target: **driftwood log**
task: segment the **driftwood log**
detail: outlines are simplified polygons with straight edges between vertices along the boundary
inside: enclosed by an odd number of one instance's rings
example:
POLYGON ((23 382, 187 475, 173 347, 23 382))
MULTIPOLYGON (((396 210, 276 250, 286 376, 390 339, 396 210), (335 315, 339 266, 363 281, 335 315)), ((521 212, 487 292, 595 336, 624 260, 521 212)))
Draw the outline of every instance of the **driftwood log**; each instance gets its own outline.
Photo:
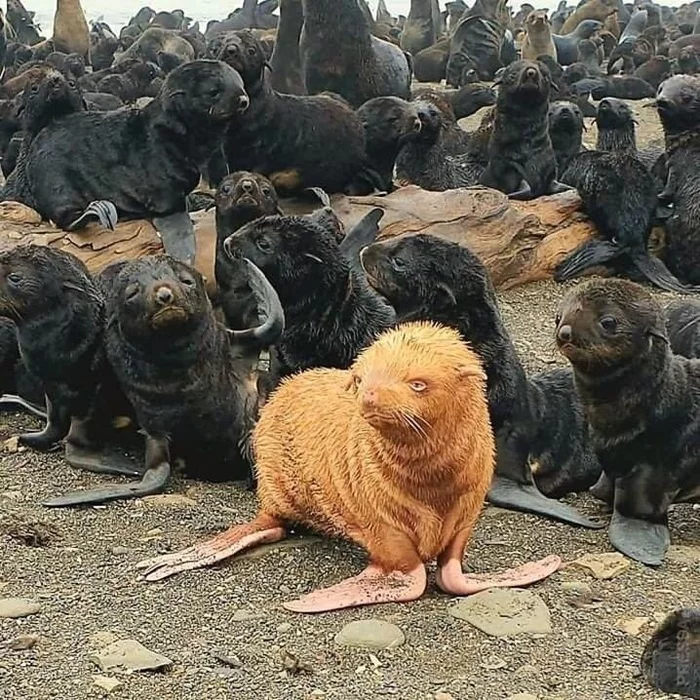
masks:
MULTIPOLYGON (((580 199, 574 191, 526 202, 513 202, 497 191, 481 188, 460 189, 443 192, 429 192, 414 186, 401 188, 386 196, 351 197, 336 196, 331 199, 333 208, 347 229, 360 220, 372 208, 379 207, 386 213, 380 223, 380 237, 384 238, 422 233, 429 233, 467 246, 483 261, 497 287, 510 288, 530 282, 551 278, 554 268, 568 254, 595 234, 594 226, 580 211, 580 199)), ((37 213, 16 203, 2 203, 0 207, 0 250, 25 242, 56 247, 72 252, 95 273, 113 261, 162 252, 162 246, 157 233, 149 222, 138 221, 119 224, 115 233, 93 226, 81 233, 66 233, 41 220, 37 213)), ((196 267, 213 283, 213 263, 215 236, 214 211, 194 215, 198 246, 196 267)), ((288 200, 280 204, 286 213, 302 214, 313 210, 314 204, 288 200)))

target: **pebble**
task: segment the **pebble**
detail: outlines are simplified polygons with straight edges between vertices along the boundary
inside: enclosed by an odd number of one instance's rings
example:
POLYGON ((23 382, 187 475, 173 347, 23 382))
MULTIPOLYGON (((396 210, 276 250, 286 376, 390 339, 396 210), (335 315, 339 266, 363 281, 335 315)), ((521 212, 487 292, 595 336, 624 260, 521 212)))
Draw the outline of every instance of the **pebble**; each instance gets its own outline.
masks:
POLYGON ((635 637, 639 635, 642 629, 649 621, 649 617, 636 617, 632 618, 619 620, 617 624, 618 628, 629 635, 635 637))
POLYGON ((288 632, 292 629, 292 625, 289 623, 281 623, 276 629, 277 633, 284 634, 288 632))
POLYGON ((41 609, 40 604, 33 600, 24 598, 6 598, 0 600, 0 618, 8 618, 15 619, 27 617, 39 613, 41 609))
POLYGON ((116 642, 96 653, 90 655, 89 659, 99 667, 102 672, 117 668, 133 671, 156 670, 171 666, 173 662, 166 657, 151 651, 135 640, 126 639, 116 642))
POLYGON ((592 595, 592 591, 591 587, 587 584, 583 582, 579 581, 571 581, 569 582, 563 582, 561 585, 563 591, 580 595, 592 595))
POLYGON ((538 700, 538 696, 528 693, 520 693, 513 695, 509 696, 506 700, 538 700))
POLYGON ((90 644, 92 648, 98 649, 112 644, 118 640, 118 636, 109 631, 98 631, 90 637, 90 644))
POLYGON ((448 693, 444 692, 437 692, 434 696, 434 700, 455 700, 453 696, 448 693))
POLYGON ((254 620, 264 619, 265 617, 264 613, 243 609, 238 609, 233 615, 232 619, 236 622, 240 622, 254 620))
POLYGON ((598 554, 587 554, 572 562, 572 566, 578 566, 583 568, 590 572, 595 578, 605 580, 615 578, 631 566, 631 561, 619 553, 600 553, 598 554))
POLYGON ((668 561, 687 566, 691 566, 700 564, 700 547, 696 547, 679 545, 673 545, 669 547, 666 556, 668 561))
POLYGON ((465 598, 452 607, 449 612, 451 616, 469 623, 487 634, 500 637, 521 634, 548 634, 552 632, 551 620, 549 610, 543 600, 535 594, 527 590, 490 589, 465 598))
POLYGON ((403 645, 405 641, 405 636, 401 629, 395 625, 381 620, 368 619, 355 621, 348 624, 335 636, 335 642, 341 646, 371 649, 390 649, 403 645))
POLYGON ((141 499, 146 504, 155 507, 188 507, 196 505, 196 501, 180 494, 159 494, 157 495, 146 496, 141 499))
POLYGON ((116 556, 128 554, 131 550, 127 547, 123 546, 116 546, 111 549, 111 553, 116 556))
POLYGON ((20 635, 11 639, 4 643, 4 646, 13 651, 21 651, 28 650, 34 647, 39 640, 39 637, 35 635, 20 635))
POLYGON ((99 687, 107 692, 111 692, 123 684, 120 681, 114 678, 109 677, 100 675, 93 675, 92 678, 95 686, 99 687))

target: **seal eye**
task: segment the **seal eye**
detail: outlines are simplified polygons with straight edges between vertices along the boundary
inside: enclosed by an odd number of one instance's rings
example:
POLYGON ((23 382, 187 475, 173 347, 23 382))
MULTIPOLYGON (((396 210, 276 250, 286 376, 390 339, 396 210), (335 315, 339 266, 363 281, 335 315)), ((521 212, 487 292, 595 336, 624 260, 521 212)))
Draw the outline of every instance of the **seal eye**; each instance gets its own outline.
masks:
POLYGON ((391 260, 391 264, 394 269, 398 271, 405 269, 406 266, 404 261, 402 259, 398 258, 392 258, 391 260))
POLYGON ((190 287, 194 286, 195 282, 193 278, 189 276, 185 275, 184 275, 180 277, 180 280, 185 286, 190 287))
POLYGON ((427 389, 427 384, 420 380, 415 380, 410 382, 409 381, 409 385, 412 390, 417 393, 421 393, 427 389))
POLYGON ((225 184, 221 189, 222 193, 226 195, 230 194, 232 190, 232 186, 229 184, 225 184))
POLYGON ((256 50, 254 47, 250 47, 247 49, 247 53, 252 56, 253 56, 256 54, 256 50))
POLYGON ((32 85, 31 88, 31 92, 34 93, 38 93, 39 89, 39 85, 32 85))
POLYGON ((268 196, 271 195, 271 191, 270 188, 266 187, 262 187, 262 192, 264 196, 268 196))
POLYGON ((257 238, 256 245, 260 251, 264 252, 268 252, 271 248, 269 241, 264 238, 257 238))
POLYGON ((8 275, 6 279, 10 285, 15 287, 20 285, 22 281, 22 277, 19 273, 13 272, 8 275))
POLYGON ((617 322, 615 318, 611 316, 604 316, 600 321, 600 325, 605 331, 610 332, 614 332, 617 327, 617 322))
POLYGON ((211 88, 208 92, 208 94, 212 97, 217 97, 220 93, 220 88, 218 86, 211 88))
POLYGON ((134 283, 127 286, 125 292, 125 296, 128 301, 135 299, 138 295, 140 290, 139 284, 134 283))
POLYGON ((75 81, 71 80, 69 81, 68 82, 68 86, 71 88, 75 88, 76 86, 76 85, 75 81))

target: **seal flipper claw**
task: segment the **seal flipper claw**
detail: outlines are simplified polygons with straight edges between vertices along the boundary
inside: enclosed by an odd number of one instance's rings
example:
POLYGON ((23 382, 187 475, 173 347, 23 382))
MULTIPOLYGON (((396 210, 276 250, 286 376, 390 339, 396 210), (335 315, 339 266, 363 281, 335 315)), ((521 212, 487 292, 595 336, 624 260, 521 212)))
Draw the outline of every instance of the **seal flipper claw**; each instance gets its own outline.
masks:
POLYGON ((387 574, 375 565, 371 565, 358 575, 333 586, 312 592, 297 600, 282 604, 284 608, 293 612, 304 613, 316 613, 374 604, 397 602, 408 602, 418 599, 425 591, 427 584, 427 576, 425 566, 421 564, 413 570, 406 573, 394 571, 387 574))
POLYGON ((123 476, 138 477, 144 476, 144 470, 138 468, 126 459, 122 465, 115 461, 115 456, 106 454, 99 450, 91 450, 66 440, 65 451, 65 460, 74 468, 95 473, 123 476))
POLYGON ((533 199, 534 197, 531 187, 524 179, 520 185, 519 189, 507 194, 508 199, 515 200, 523 201, 527 201, 533 199))
POLYGON ((575 188, 571 186, 558 181, 559 180, 553 180, 550 184, 548 192, 550 195, 562 193, 574 190, 575 188))
POLYGON ((194 264, 196 248, 194 226, 187 212, 183 211, 163 217, 157 217, 152 220, 154 226, 160 234, 166 254, 180 261, 190 265, 194 264))
POLYGON ((526 484, 521 484, 501 476, 495 476, 487 497, 489 502, 497 506, 509 509, 541 515, 563 522, 592 529, 603 529, 604 524, 593 521, 587 518, 568 505, 546 497, 534 485, 526 484))
POLYGON ((86 226, 91 221, 96 220, 101 226, 110 230, 114 230, 118 221, 118 215, 117 210, 114 204, 107 200, 97 200, 90 203, 86 208, 82 214, 67 227, 69 231, 77 230, 86 226))
POLYGON ((608 533, 611 544, 625 556, 649 566, 661 566, 670 543, 670 535, 668 527, 662 523, 655 523, 648 521, 624 516, 615 510, 611 520, 608 533))
POLYGON ((581 274, 584 270, 597 265, 602 265, 624 254, 624 250, 618 245, 609 241, 595 239, 586 242, 576 249, 555 268, 553 277, 556 282, 564 282, 581 274))
POLYGON ((280 521, 273 518, 259 516, 252 522, 234 526, 211 539, 178 552, 141 561, 135 566, 140 569, 145 569, 142 576, 148 581, 158 581, 184 571, 206 567, 230 557, 244 550, 261 544, 277 542, 285 538, 287 534, 280 521))
POLYGON ((170 463, 163 463, 145 471, 140 482, 133 484, 107 486, 85 491, 73 491, 66 494, 48 499, 41 504, 48 507, 62 507, 97 504, 115 500, 134 498, 155 494, 162 492, 169 482, 171 471, 170 463))
POLYGON ((23 408, 34 415, 45 420, 47 419, 47 414, 45 410, 26 400, 20 396, 12 394, 3 394, 0 398, 0 406, 14 406, 15 408, 19 407, 23 408))
POLYGON ((519 567, 513 568, 497 574, 478 574, 468 575, 463 573, 461 560, 455 558, 449 559, 444 565, 439 566, 436 576, 437 584, 441 590, 452 595, 470 595, 491 588, 516 587, 522 587, 545 579, 561 568, 562 562, 560 556, 552 555, 535 562, 529 562, 519 567))

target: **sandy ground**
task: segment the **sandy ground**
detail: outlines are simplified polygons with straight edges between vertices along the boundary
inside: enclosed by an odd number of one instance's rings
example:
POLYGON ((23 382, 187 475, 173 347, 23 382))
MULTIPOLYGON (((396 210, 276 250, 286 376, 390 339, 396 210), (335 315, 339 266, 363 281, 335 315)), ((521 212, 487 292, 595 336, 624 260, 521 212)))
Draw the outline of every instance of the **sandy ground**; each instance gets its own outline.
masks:
MULTIPOLYGON (((671 517, 673 549, 666 564, 656 571, 634 563, 618 577, 602 582, 571 566, 532 588, 550 608, 553 633, 542 636, 491 637, 448 615, 454 600, 437 592, 432 582, 421 601, 306 617, 285 612, 280 603, 321 585, 328 585, 359 571, 364 565, 363 553, 344 543, 307 539, 269 547, 260 555, 210 569, 186 573, 158 585, 139 582, 133 564, 146 557, 185 546, 255 513, 255 498, 237 485, 213 485, 177 480, 168 491, 187 497, 174 503, 160 497, 80 510, 47 510, 38 505, 43 498, 70 489, 95 485, 102 479, 71 470, 58 455, 0 451, 0 597, 29 597, 41 602, 41 612, 21 620, 0 620, 0 698, 4 700, 85 699, 105 696, 92 679, 99 671, 88 657, 114 638, 133 638, 174 661, 169 672, 114 675, 123 683, 110 696, 132 700, 283 700, 322 698, 346 700, 391 696, 405 700, 431 699, 500 700, 521 692, 542 700, 625 700, 668 697, 649 688, 638 672, 640 653, 658 619, 677 607, 697 605, 700 586, 700 513, 691 506, 673 507, 671 517), (347 622, 371 618, 391 621, 405 632, 406 644, 390 651, 351 650, 335 644, 334 637, 347 622), (33 547, 15 537, 18 523, 44 524, 47 542, 33 547), (20 634, 38 635, 38 644, 28 651, 8 651, 1 643, 20 634), (591 594, 580 597, 565 584, 577 581, 590 586, 591 594), (635 636, 619 626, 636 618, 640 631, 635 636)), ((586 553, 612 552, 604 530, 595 533, 487 506, 468 552, 467 567, 474 571, 497 570, 557 552, 567 563, 586 553)), ((552 341, 554 311, 565 289, 545 282, 501 294, 502 311, 529 372, 540 371, 561 362, 552 341)), ((38 422, 30 417, 0 414, 0 443, 38 422)), ((639 108, 638 113, 643 140, 660 136, 653 109, 639 108)), ((599 504, 585 495, 569 500, 590 516, 608 518, 599 504)), ((587 143, 595 142, 594 126, 586 134, 587 143)))

